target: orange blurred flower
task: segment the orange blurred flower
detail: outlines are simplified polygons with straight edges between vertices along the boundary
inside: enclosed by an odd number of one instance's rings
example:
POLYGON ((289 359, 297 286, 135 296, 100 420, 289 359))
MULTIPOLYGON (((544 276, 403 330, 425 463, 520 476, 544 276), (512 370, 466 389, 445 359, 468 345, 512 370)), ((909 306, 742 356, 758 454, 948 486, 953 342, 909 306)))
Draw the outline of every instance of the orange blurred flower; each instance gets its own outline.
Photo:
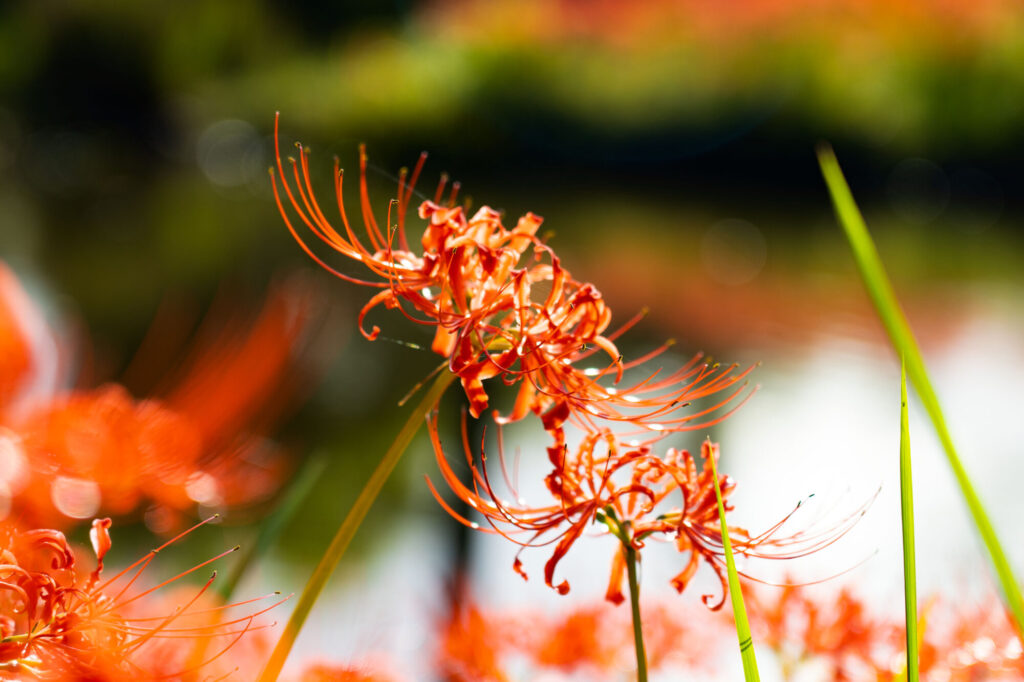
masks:
POLYGON ((595 285, 573 279, 553 250, 536 236, 542 219, 529 212, 510 231, 502 223, 500 213, 484 205, 471 217, 454 204, 456 189, 443 206, 444 178, 433 201, 423 201, 417 215, 427 222, 421 238, 422 253, 413 250, 406 235, 406 213, 425 158, 421 157, 411 174, 400 173, 396 199, 390 202, 383 232, 372 211, 366 180, 366 153, 360 148, 360 199, 367 246, 353 231, 342 201, 343 173, 335 163, 334 184, 343 231, 339 232, 329 223, 314 196, 306 150, 298 144, 299 159, 289 159, 294 182, 289 182, 280 153, 277 117, 275 123, 276 173, 272 173, 273 187, 279 210, 291 234, 311 258, 341 279, 380 290, 363 308, 358 321, 365 337, 372 340, 380 333, 378 326, 367 332, 362 324, 369 310, 379 305, 400 310, 407 318, 435 328, 432 350, 447 358, 449 370, 459 376, 473 416, 478 418, 490 404, 483 382, 499 376, 508 385, 519 383, 519 393, 509 416, 494 415, 502 423, 520 419, 532 412, 553 414, 557 424, 569 420, 584 429, 596 429, 595 420, 610 420, 656 431, 704 427, 691 424, 739 396, 747 371, 734 373, 736 366, 707 366, 699 355, 680 369, 662 376, 656 371, 626 387, 617 387, 626 370, 639 366, 667 348, 670 343, 634 361, 625 363, 614 341, 643 316, 639 314, 616 331, 608 332, 612 314, 595 285), (366 267, 377 280, 366 280, 344 273, 321 260, 297 231, 281 197, 281 189, 300 222, 329 247, 366 267), (673 416, 685 403, 733 387, 734 391, 718 404, 695 415, 673 416), (601 351, 608 359, 602 364, 581 369, 578 364, 601 351), (610 377, 616 386, 601 383, 610 377))
POLYGON ((598 605, 586 608, 580 608, 568 613, 564 619, 551 624, 534 649, 534 656, 538 664, 569 672, 585 665, 601 672, 608 672, 615 666, 621 651, 629 646, 628 631, 621 628, 608 627, 607 612, 598 605))
POLYGON ((838 682, 869 679, 878 671, 886 670, 888 661, 901 649, 895 624, 871 615, 862 601, 850 589, 842 588, 839 593, 818 599, 812 598, 805 587, 785 584, 774 598, 769 598, 771 588, 745 589, 755 640, 777 652, 785 675, 793 674, 800 664, 813 661, 825 667, 827 677, 838 682))
POLYGON ((445 682, 507 682, 509 679, 504 671, 502 657, 510 647, 514 648, 520 637, 518 628, 486 617, 478 607, 463 597, 452 600, 447 619, 443 625, 439 656, 440 675, 445 682))
POLYGON ((260 438, 294 402, 294 397, 307 377, 301 370, 301 356, 312 335, 314 318, 317 314, 319 290, 306 277, 291 277, 271 287, 261 310, 254 319, 220 309, 210 311, 211 320, 202 326, 199 340, 175 372, 166 378, 158 393, 169 408, 187 417, 198 430, 209 451, 228 451, 248 446, 243 442, 255 436, 260 438))
POLYGON ((317 291, 296 279, 273 288, 258 318, 252 322, 237 315, 208 323, 177 374, 168 374, 161 391, 164 397, 136 400, 119 384, 56 393, 53 389, 37 392, 29 402, 18 400, 31 385, 25 372, 57 377, 56 359, 35 351, 20 329, 41 324, 39 316, 8 271, 0 266, 0 342, 10 345, 19 362, 0 363, 0 392, 10 402, 0 404, 0 517, 13 510, 24 524, 61 528, 69 519, 85 519, 100 513, 126 515, 148 506, 147 520, 155 531, 165 533, 181 526, 181 518, 196 505, 217 509, 266 499, 285 476, 286 462, 265 437, 298 394, 300 353, 308 344, 317 291))
MULTIPOLYGON (((922 639, 920 670, 923 678, 948 680, 952 682, 974 682, 978 680, 1024 680, 1024 656, 1020 637, 1000 600, 993 594, 971 607, 955 606, 934 597, 926 601, 921 613, 919 635, 922 639)), ((879 682, 896 682, 902 669, 902 662, 898 659, 879 673, 879 682)), ((901 624, 894 628, 900 647, 905 639, 905 630, 901 624)))
MULTIPOLYGON (((529 674, 539 678, 542 673, 557 673, 582 679, 618 679, 619 675, 628 676, 634 664, 629 616, 602 603, 581 605, 566 612, 547 614, 528 611, 485 611, 469 596, 461 592, 456 595, 443 625, 437 666, 439 676, 447 682, 498 682, 510 679, 530 679, 529 674)), ((671 664, 691 669, 701 664, 702 647, 709 646, 711 629, 705 621, 699 630, 692 627, 690 615, 682 609, 649 605, 645 607, 644 630, 650 643, 649 660, 651 670, 665 669, 671 664)))
POLYGON ((308 666, 296 680, 296 682, 393 682, 394 678, 359 667, 326 663, 319 663, 308 666))
POLYGON ((0 262, 0 423, 15 418, 40 400, 44 401, 51 396, 56 387, 58 371, 57 348, 42 316, 21 286, 17 278, 7 266, 0 262))
MULTIPOLYGON (((810 666, 837 682, 860 680, 895 682, 906 677, 905 641, 906 633, 902 619, 886 618, 876 614, 849 588, 841 588, 837 594, 817 593, 803 586, 785 585, 773 597, 769 588, 744 589, 755 639, 777 652, 785 677, 796 675, 802 666, 810 666)), ((1019 680, 1024 672, 1024 660, 1019 639, 1001 605, 994 597, 974 609, 956 608, 934 597, 925 600, 919 616, 920 660, 921 679, 972 682, 979 680, 1019 680)))
POLYGON ((229 620, 219 616, 228 607, 196 608, 214 579, 158 615, 151 610, 154 592, 232 552, 225 552, 154 586, 144 589, 137 586, 142 573, 158 553, 207 521, 202 522, 149 553, 108 580, 102 577, 104 558, 111 547, 109 519, 94 520, 90 535, 98 567, 86 575, 76 564, 76 558, 62 533, 49 529, 20 530, 8 522, 0 523, 0 670, 4 679, 53 679, 72 680, 91 679, 114 680, 175 678, 191 680, 193 671, 215 660, 253 628, 253 619, 267 609, 229 620), (156 643, 183 653, 176 657, 159 656, 151 647, 156 643), (199 625, 187 623, 189 617, 218 613, 217 620, 199 625), (165 666, 171 658, 183 663, 189 660, 188 652, 201 652, 202 656, 192 657, 190 668, 165 666))
POLYGON ((93 391, 78 391, 59 398, 20 424, 17 445, 23 453, 32 472, 27 483, 13 501, 18 516, 34 525, 64 525, 67 518, 82 519, 91 517, 101 509, 115 515, 127 515, 145 501, 178 511, 194 504, 185 490, 196 470, 203 447, 199 432, 187 419, 156 401, 136 401, 119 385, 109 385, 93 391))

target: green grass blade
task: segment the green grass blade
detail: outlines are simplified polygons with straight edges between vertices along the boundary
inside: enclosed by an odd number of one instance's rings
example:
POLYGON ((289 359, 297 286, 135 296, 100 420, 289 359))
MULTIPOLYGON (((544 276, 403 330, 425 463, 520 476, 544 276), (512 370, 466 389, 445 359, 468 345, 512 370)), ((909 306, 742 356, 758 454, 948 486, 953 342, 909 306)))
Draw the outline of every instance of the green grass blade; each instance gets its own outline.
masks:
POLYGON ((904 566, 907 673, 907 682, 919 682, 919 663, 917 623, 916 570, 910 439, 909 433, 905 363, 901 365, 900 453, 900 479, 904 566))
POLYGON ((744 682, 759 682, 759 677, 752 637, 732 551, 714 455, 707 459, 711 464, 722 535, 722 540, 727 567, 729 590, 744 671, 744 682))
POLYGON ((318 454, 311 457, 291 481, 278 503, 268 517, 263 520, 254 541, 243 546, 243 554, 237 561, 219 591, 224 603, 230 603, 235 589, 249 567, 261 557, 276 541, 307 497, 326 466, 327 460, 323 454, 318 454))
POLYGON ((897 353, 905 358, 906 372, 933 424, 978 532, 988 552, 1006 604, 1019 636, 1024 636, 1024 605, 1018 581, 1015 577, 993 526, 955 449, 938 400, 928 375, 916 340, 899 305, 878 253, 831 148, 823 145, 818 151, 818 159, 840 223, 851 245, 855 260, 870 297, 897 353))
POLYGON ((456 377, 452 372, 442 371, 412 412, 396 438, 384 455, 339 528, 302 592, 266 667, 259 678, 259 682, 273 682, 277 680, 294 643, 309 613, 383 486, 430 411, 435 408, 444 392, 456 377))

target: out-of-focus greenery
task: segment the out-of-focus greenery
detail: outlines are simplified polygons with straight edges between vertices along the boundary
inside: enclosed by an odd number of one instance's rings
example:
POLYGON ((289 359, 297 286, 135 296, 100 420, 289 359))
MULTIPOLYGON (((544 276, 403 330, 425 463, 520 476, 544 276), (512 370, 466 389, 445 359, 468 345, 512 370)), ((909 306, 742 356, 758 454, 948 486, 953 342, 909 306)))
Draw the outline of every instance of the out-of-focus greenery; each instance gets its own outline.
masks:
MULTIPOLYGON (((499 125, 546 119, 619 135, 685 128, 719 129, 722 120, 784 117, 788 125, 809 125, 820 134, 915 152, 996 146, 1018 134, 1024 87, 1024 9, 1004 0, 889 3, 834 0, 828 3, 744 1, 722 6, 684 0, 650 0, 640 3, 453 0, 429 3, 383 3, 375 11, 349 3, 206 2, 185 5, 154 2, 122 3, 111 0, 97 3, 25 3, 9 6, 0 18, 3 52, 0 87, 5 94, 33 91, 38 104, 57 105, 61 99, 106 94, 85 91, 90 82, 59 72, 63 66, 98 67, 138 85, 136 104, 173 104, 173 114, 196 124, 223 116, 264 121, 269 110, 284 109, 297 127, 327 135, 449 137, 455 133, 477 142, 495 130, 466 130, 458 122, 499 125), (38 79, 62 79, 61 87, 46 88, 38 79)), ((93 109, 112 108, 115 102, 93 102, 93 109)))

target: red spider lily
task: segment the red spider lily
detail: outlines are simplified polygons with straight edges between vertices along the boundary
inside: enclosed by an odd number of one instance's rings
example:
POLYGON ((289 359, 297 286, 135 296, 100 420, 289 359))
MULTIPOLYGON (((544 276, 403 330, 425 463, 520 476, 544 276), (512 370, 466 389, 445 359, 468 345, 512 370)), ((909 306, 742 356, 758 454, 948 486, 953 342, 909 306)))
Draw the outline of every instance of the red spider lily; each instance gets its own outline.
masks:
MULTIPOLYGON (((777 653, 785 676, 795 675, 803 664, 812 664, 828 678, 841 682, 872 679, 881 682, 894 682, 906 677, 904 623, 876 615, 851 589, 843 588, 836 594, 813 594, 806 586, 786 585, 772 597, 768 588, 744 590, 756 639, 777 653)), ((1024 672, 1024 661, 1019 640, 1003 610, 995 600, 973 610, 950 608, 931 598, 921 613, 919 625, 921 679, 972 682, 979 680, 1019 680, 1024 672)))
MULTIPOLYGON (((920 650, 920 670, 922 678, 948 680, 952 682, 974 682, 978 680, 1019 680, 1024 678, 1024 656, 1019 635, 1012 625, 1003 606, 993 594, 970 608, 954 607, 934 597, 927 601, 919 625, 919 636, 922 640, 920 650)), ((879 671, 878 680, 882 682, 893 682, 900 679, 903 666, 902 657, 896 656, 888 666, 879 671)), ((899 647, 905 639, 905 629, 901 624, 894 628, 893 638, 899 647)))
POLYGON ((20 328, 19 319, 13 308, 17 305, 15 297, 24 298, 16 279, 7 268, 3 267, 0 271, 0 343, 3 347, 0 356, 0 404, 6 405, 12 402, 20 393, 33 364, 31 350, 25 331, 20 328))
MULTIPOLYGON (((195 670, 217 659, 247 632, 262 626, 252 626, 255 617, 265 612, 267 608, 240 618, 218 618, 216 622, 207 626, 184 625, 184 620, 200 612, 195 607, 211 585, 213 577, 163 616, 143 608, 155 592, 235 550, 230 550, 145 590, 136 586, 143 571, 161 551, 207 521, 202 522, 149 553, 110 579, 102 578, 103 560, 110 548, 109 519, 95 520, 90 535, 97 560, 97 570, 83 575, 62 532, 46 529, 20 531, 8 522, 0 526, 0 646, 0 670, 19 679, 102 680, 154 679, 190 679, 195 670), (146 647, 161 640, 174 642, 179 647, 201 643, 204 656, 193 661, 192 668, 169 670, 158 663, 165 660, 146 647)), ((222 614, 227 607, 215 607, 204 612, 222 614)))
POLYGON ((770 588, 746 590, 751 622, 758 642, 776 651, 785 675, 793 674, 800 662, 811 661, 826 666, 828 678, 839 682, 868 679, 876 671, 886 670, 888 662, 899 649, 895 624, 873 616, 852 591, 843 589, 836 595, 820 599, 811 598, 804 586, 784 585, 773 600, 768 598, 770 588))
MULTIPOLYGON (((554 574, 560 560, 593 522, 602 521, 613 534, 640 550, 648 537, 672 538, 680 552, 689 552, 689 563, 671 582, 681 594, 703 560, 716 572, 722 587, 722 597, 712 605, 712 595, 704 595, 701 600, 715 611, 724 604, 727 588, 721 530, 717 511, 711 468, 706 466, 698 473, 694 459, 688 451, 669 448, 662 457, 654 454, 649 444, 624 444, 611 431, 585 432, 575 452, 564 445, 547 448, 552 470, 544 480, 553 500, 546 505, 530 506, 521 500, 507 474, 502 439, 497 439, 505 482, 517 500, 509 503, 496 493, 486 467, 486 456, 481 442, 481 463, 475 463, 463 418, 463 445, 466 461, 472 473, 471 487, 462 483, 449 465, 441 444, 435 415, 429 422, 429 432, 441 474, 455 495, 482 515, 489 527, 483 528, 454 511, 439 494, 428 477, 427 482, 436 499, 455 519, 472 528, 497 533, 524 548, 554 545, 554 551, 545 566, 545 583, 563 595, 571 589, 567 580, 554 583, 554 574)), ((821 549, 845 534, 860 514, 852 515, 836 527, 820 533, 801 532, 785 538, 777 535, 792 513, 756 537, 738 526, 729 528, 734 553, 757 558, 795 558, 821 549)), ((619 604, 623 599, 621 585, 626 565, 622 550, 616 550, 606 599, 619 604)), ((718 447, 706 441, 700 451, 704 461, 718 456, 718 447)), ((728 496, 736 485, 724 474, 719 480, 723 496, 728 496)), ((526 578, 517 554, 513 568, 526 578)))
MULTIPOLYGON (((558 669, 566 673, 586 671, 607 679, 617 669, 630 669, 634 661, 634 652, 629 623, 620 612, 610 613, 607 604, 598 603, 578 607, 566 614, 550 618, 538 627, 530 647, 530 656, 540 666, 558 669)), ((692 669, 702 664, 701 650, 713 642, 713 625, 703 621, 700 629, 693 627, 693 614, 686 614, 676 606, 672 607, 662 604, 645 604, 643 622, 649 668, 653 671, 676 663, 692 669)))
MULTIPOLYGON (((632 640, 628 618, 619 610, 610 611, 607 604, 585 604, 557 614, 546 614, 533 612, 485 610, 461 591, 441 627, 442 636, 437 665, 439 677, 447 682, 496 682, 509 679, 509 670, 528 668, 539 680, 541 672, 558 673, 582 679, 617 679, 619 674, 630 670, 633 661, 632 640)), ((656 670, 675 663, 691 668, 699 664, 701 647, 706 647, 711 639, 707 622, 699 630, 691 626, 691 616, 680 609, 651 605, 644 618, 644 629, 651 643, 650 670, 656 670)))
POLYGON ((163 589, 126 608, 126 615, 136 619, 136 624, 151 626, 168 616, 147 617, 147 614, 174 614, 186 603, 189 609, 174 616, 173 627, 166 628, 140 646, 132 655, 130 660, 134 675, 145 680, 156 679, 171 679, 192 682, 206 682, 214 680, 252 680, 257 678, 273 643, 272 634, 267 627, 248 623, 248 615, 241 619, 227 615, 227 609, 238 605, 225 605, 210 589, 197 596, 195 587, 163 589))
POLYGON ((279 153, 278 122, 275 118, 276 173, 271 173, 276 201, 289 231, 307 254, 327 270, 347 281, 379 289, 359 314, 359 325, 367 339, 377 338, 379 327, 366 331, 362 324, 368 312, 379 305, 400 310, 407 318, 435 328, 432 350, 448 359, 448 369, 460 378, 474 417, 479 417, 490 403, 483 381, 499 376, 508 385, 519 383, 519 393, 509 416, 494 415, 501 422, 517 421, 530 413, 560 413, 583 428, 596 429, 595 420, 612 420, 658 431, 692 428, 692 423, 739 396, 746 371, 734 373, 736 366, 707 366, 699 355, 681 369, 662 376, 655 372, 629 386, 617 387, 626 371, 661 353, 670 343, 635 361, 625 363, 614 340, 641 318, 637 316, 616 331, 608 333, 612 313, 594 285, 573 279, 554 252, 536 236, 542 218, 528 212, 511 231, 503 226, 500 213, 484 205, 471 217, 454 205, 455 187, 446 207, 440 204, 446 182, 443 178, 434 200, 422 202, 417 215, 427 223, 421 238, 422 254, 413 251, 406 236, 406 213, 426 156, 422 156, 411 174, 400 173, 397 196, 389 205, 386 228, 382 231, 372 211, 366 179, 366 153, 360 147, 360 195, 366 242, 360 240, 351 226, 342 201, 343 173, 335 162, 334 185, 343 231, 332 226, 314 197, 306 149, 298 145, 299 159, 290 159, 292 183, 279 153), (282 191, 300 222, 329 247, 366 267, 376 280, 356 278, 332 267, 317 256, 296 229, 282 198, 282 191), (691 401, 731 388, 735 390, 726 398, 698 415, 674 416, 676 410, 691 401), (608 357, 604 365, 581 369, 578 364, 600 351, 608 357), (604 378, 612 378, 617 386, 605 386, 604 378))
POLYGON ((516 642, 520 639, 518 629, 506 623, 499 623, 489 618, 475 605, 466 601, 464 591, 460 591, 460 598, 453 601, 446 621, 443 625, 438 664, 441 678, 447 682, 507 682, 510 678, 506 675, 502 661, 503 655, 510 648, 516 648, 516 642))
POLYGON ((325 663, 319 663, 307 667, 296 682, 393 682, 394 678, 357 667, 325 663))
POLYGON ((76 392, 57 400, 21 424, 19 446, 30 464, 32 474, 28 483, 15 499, 15 508, 21 517, 34 524, 61 525, 68 518, 88 518, 102 508, 112 514, 124 515, 133 511, 145 500, 173 510, 183 510, 195 504, 186 491, 202 453, 202 441, 197 429, 185 418, 156 401, 135 401, 121 386, 109 385, 96 390, 76 392))
MULTIPOLYGON (((663 456, 648 455, 637 459, 632 469, 631 487, 638 493, 618 498, 606 512, 636 550, 642 549, 646 538, 673 538, 678 551, 690 553, 687 565, 670 583, 681 594, 695 574, 702 560, 714 570, 721 587, 721 596, 712 605, 713 595, 702 595, 702 602, 714 611, 721 608, 727 596, 727 582, 721 527, 717 507, 712 467, 708 465, 709 459, 719 460, 719 446, 707 440, 701 446, 702 467, 699 472, 694 458, 688 451, 669 448, 663 456), (654 516, 653 512, 664 504, 674 505, 676 492, 680 495, 682 504, 654 516)), ((780 537, 778 533, 796 511, 792 512, 756 537, 738 526, 728 526, 732 551, 737 555, 766 559, 791 559, 805 556, 828 546, 843 536, 862 515, 863 507, 831 527, 814 533, 811 529, 780 537)), ((616 603, 622 602, 621 583, 626 566, 624 553, 620 547, 613 560, 612 574, 606 598, 616 603)), ((721 474, 719 483, 726 513, 734 509, 727 499, 737 484, 727 475, 721 474)))
POLYGON ((210 312, 210 319, 199 332, 199 339, 177 373, 167 379, 159 393, 169 408, 187 417, 196 426, 209 452, 237 449, 255 429, 258 437, 291 405, 303 377, 299 357, 312 335, 311 322, 317 312, 318 290, 303 278, 292 278, 273 287, 254 321, 218 308, 210 312))
POLYGON ((564 619, 552 624, 546 631, 533 652, 536 660, 541 665, 561 669, 568 672, 585 664, 589 667, 606 673, 612 669, 618 661, 621 651, 629 647, 628 631, 621 628, 607 628, 607 612, 598 605, 587 608, 581 608, 567 614, 564 619))
POLYGON ((271 495, 286 477, 287 464, 282 452, 267 440, 267 436, 299 402, 310 374, 308 350, 317 336, 315 323, 320 291, 306 279, 293 277, 273 286, 255 320, 220 314, 200 331, 201 338, 182 365, 180 373, 168 379, 159 394, 169 408, 188 419, 201 438, 202 448, 196 471, 192 473, 190 498, 208 507, 232 507, 264 499, 271 495))
MULTIPOLYGON (((182 526, 179 520, 198 504, 219 509, 265 499, 284 477, 286 464, 280 452, 268 445, 265 435, 295 399, 300 351, 309 338, 317 291, 296 280, 273 289, 256 321, 221 315, 202 327, 198 340, 177 376, 169 376, 161 389, 165 398, 137 400, 118 384, 48 395, 16 410, 0 410, 0 503, 0 518, 12 508, 24 524, 61 528, 69 518, 88 518, 99 512, 125 516, 147 504, 152 527, 162 533, 182 526)), ((15 343, 17 324, 36 315, 27 299, 18 308, 4 308, 3 302, 14 295, 5 286, 7 271, 0 267, 0 343, 15 343), (19 310, 19 317, 3 317, 8 310, 19 310)), ((0 385, 19 385, 21 375, 0 361, 0 385)), ((35 364, 46 365, 45 358, 32 357, 35 364)), ((52 358, 48 372, 57 373, 52 358)))

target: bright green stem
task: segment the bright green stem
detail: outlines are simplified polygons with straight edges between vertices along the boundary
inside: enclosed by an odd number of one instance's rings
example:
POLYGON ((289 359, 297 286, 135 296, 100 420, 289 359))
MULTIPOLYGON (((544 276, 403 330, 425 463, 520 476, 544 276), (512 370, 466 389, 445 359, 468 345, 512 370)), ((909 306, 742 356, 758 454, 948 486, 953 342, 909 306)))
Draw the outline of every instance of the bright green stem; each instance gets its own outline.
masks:
POLYGON ((280 501, 268 518, 261 523, 259 531, 252 543, 248 543, 241 556, 237 561, 219 591, 224 603, 230 603, 235 589, 249 567, 274 544, 308 495, 325 468, 327 460, 322 454, 312 456, 289 484, 280 501))
POLYGON ((759 675, 751 633, 734 559, 718 477, 714 454, 707 459, 711 465, 721 529, 723 549, 726 558, 728 583, 735 624, 743 666, 745 682, 759 682, 759 675))
POLYGON ((376 468, 335 535, 302 592, 266 667, 259 678, 259 682, 272 682, 277 679, 296 639, 310 611, 362 522, 399 460, 430 411, 435 408, 444 392, 456 377, 451 372, 442 371, 415 408, 376 468))
POLYGON ((632 616, 635 648, 637 663, 637 676, 638 682, 647 682, 647 663, 642 628, 639 600, 639 584, 637 574, 638 555, 631 543, 624 543, 632 616))
POLYGON ((904 564, 907 678, 908 682, 919 682, 919 663, 917 621, 916 570, 910 438, 909 434, 905 364, 901 363, 900 458, 900 481, 904 564))
POLYGON ((839 220, 849 240, 857 265, 870 297, 897 353, 904 356, 907 374, 932 422, 979 534, 989 554, 1005 601, 1019 636, 1024 640, 1024 603, 1019 586, 989 518, 955 449, 938 400, 929 378, 919 347, 899 304, 875 246, 831 148, 823 145, 818 151, 819 162, 839 220))

